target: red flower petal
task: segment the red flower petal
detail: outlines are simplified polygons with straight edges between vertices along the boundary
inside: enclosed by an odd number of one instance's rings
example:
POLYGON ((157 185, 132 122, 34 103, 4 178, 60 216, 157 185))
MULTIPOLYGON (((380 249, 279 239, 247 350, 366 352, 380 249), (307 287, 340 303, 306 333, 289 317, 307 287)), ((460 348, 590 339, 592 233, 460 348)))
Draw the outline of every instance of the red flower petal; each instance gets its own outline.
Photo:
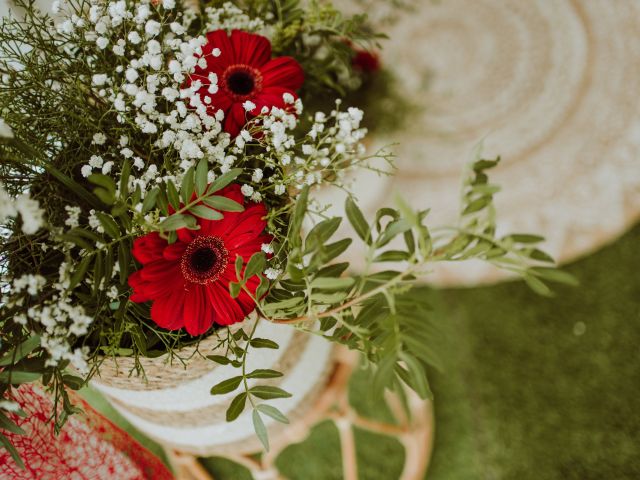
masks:
POLYGON ((179 241, 186 243, 190 243, 195 237, 197 233, 196 231, 187 229, 188 228, 177 229, 176 231, 179 241))
POLYGON ((230 39, 235 56, 235 63, 253 66, 258 68, 269 62, 271 55, 271 45, 268 39, 260 35, 252 34, 238 30, 234 30, 231 35, 230 39))
POLYGON ((295 91, 302 87, 304 80, 304 72, 296 60, 291 57, 279 57, 270 61, 260 69, 263 76, 263 87, 265 88, 274 86, 289 89, 295 91))
POLYGON ((145 264, 162 258, 161 249, 168 244, 166 240, 162 239, 157 232, 153 232, 137 239, 133 243, 133 247, 132 252, 136 260, 141 263, 145 264))
POLYGON ((142 280, 146 282, 151 281, 153 282, 162 281, 170 283, 175 283, 175 274, 179 267, 177 262, 172 262, 162 259, 148 264, 140 271, 142 280))
POLYGON ((184 322, 186 331, 192 336, 201 335, 211 328, 214 321, 214 309, 210 306, 208 297, 206 293, 207 287, 200 285, 192 285, 187 292, 185 296, 184 311, 184 322))
POLYGON ((231 296, 228 290, 228 285, 224 286, 217 282, 216 283, 209 285, 206 291, 209 297, 210 303, 215 311, 215 322, 220 325, 229 325, 243 321, 246 316, 242 309, 231 296))
POLYGON ((232 137, 236 137, 240 132, 245 125, 247 121, 247 113, 243 107, 242 103, 235 103, 227 113, 225 120, 224 127, 225 132, 229 133, 232 137))
POLYGON ((163 251, 163 259, 170 261, 176 261, 180 259, 184 253, 187 247, 186 243, 180 241, 173 244, 167 246, 163 251))
POLYGON ((171 330, 176 330, 184 327, 183 310, 185 303, 184 289, 177 289, 166 296, 155 300, 151 309, 151 318, 159 327, 171 330))
POLYGON ((136 271, 131 274, 128 279, 128 284, 134 291, 130 297, 131 301, 138 303, 143 303, 152 299, 148 296, 144 288, 144 283, 141 278, 140 271, 136 271))
POLYGON ((254 204, 247 208, 238 218, 234 225, 230 225, 228 230, 225 231, 222 237, 224 239, 228 249, 235 249, 236 247, 245 243, 252 237, 256 237, 264 231, 267 223, 264 219, 267 213, 264 204, 254 204))
MULTIPOLYGON (((226 67, 237 62, 233 46, 226 31, 221 29, 207 33, 207 43, 202 48, 203 55, 207 60, 207 75, 209 71, 221 74, 226 67), (216 48, 220 49, 220 55, 216 57, 212 55, 212 51, 216 48)), ((195 73, 201 73, 197 68, 195 73)))
MULTIPOLYGON (((224 237, 226 232, 236 225, 242 215, 244 215, 244 212, 228 212, 221 212, 224 216, 224 218, 220 220, 214 220, 198 219, 198 222, 201 228, 200 231, 203 235, 213 235, 221 237, 224 237)), ((218 192, 214 192, 216 196, 224 196, 244 206, 246 197, 242 194, 240 185, 236 184, 231 184, 218 192)))

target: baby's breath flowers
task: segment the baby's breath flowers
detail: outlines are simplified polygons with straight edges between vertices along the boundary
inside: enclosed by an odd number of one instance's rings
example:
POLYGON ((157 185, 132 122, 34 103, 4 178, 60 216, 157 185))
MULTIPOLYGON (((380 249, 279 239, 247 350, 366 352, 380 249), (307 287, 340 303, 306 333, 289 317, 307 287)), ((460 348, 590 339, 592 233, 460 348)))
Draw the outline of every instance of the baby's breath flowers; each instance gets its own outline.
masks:
POLYGON ((31 235, 37 232, 44 224, 44 211, 41 209, 37 200, 32 199, 28 193, 24 193, 15 198, 11 198, 4 188, 0 182, 0 224, 10 219, 19 217, 21 221, 21 229, 24 234, 31 235))

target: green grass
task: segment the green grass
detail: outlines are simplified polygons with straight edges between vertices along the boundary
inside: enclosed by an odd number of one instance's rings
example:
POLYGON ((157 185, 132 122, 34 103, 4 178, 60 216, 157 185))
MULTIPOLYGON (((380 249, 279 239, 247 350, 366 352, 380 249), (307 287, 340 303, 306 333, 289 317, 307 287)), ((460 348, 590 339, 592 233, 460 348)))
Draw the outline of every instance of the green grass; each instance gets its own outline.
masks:
MULTIPOLYGON (((442 373, 432 371, 430 378, 435 395, 436 427, 435 449, 427 480, 509 479, 524 480, 619 480, 640 478, 640 254, 640 226, 609 247, 566 268, 582 282, 579 288, 557 288, 555 299, 544 299, 532 293, 522 282, 512 282, 490 287, 436 291, 421 288, 415 295, 428 295, 446 335, 439 348, 445 367, 442 373)), ((341 478, 340 455, 336 428, 328 421, 317 426, 306 441, 285 450, 276 463, 285 476, 293 480, 337 480, 341 478)), ((394 480, 399 474, 404 455, 397 441, 357 430, 359 467, 362 480, 394 480)), ((362 413, 388 420, 387 409, 370 399, 367 379, 359 374, 351 384, 351 400, 362 413)), ((225 460, 209 459, 202 462, 220 480, 248 478, 246 471, 225 460)))
POLYGON ((440 310, 454 335, 449 337, 446 373, 432 375, 438 432, 429 480, 480 478, 485 479, 640 479, 640 273, 640 228, 635 228, 613 245, 566 268, 582 282, 580 288, 558 288, 555 300, 538 298, 519 282, 484 288, 445 291, 435 294, 443 306, 440 310))

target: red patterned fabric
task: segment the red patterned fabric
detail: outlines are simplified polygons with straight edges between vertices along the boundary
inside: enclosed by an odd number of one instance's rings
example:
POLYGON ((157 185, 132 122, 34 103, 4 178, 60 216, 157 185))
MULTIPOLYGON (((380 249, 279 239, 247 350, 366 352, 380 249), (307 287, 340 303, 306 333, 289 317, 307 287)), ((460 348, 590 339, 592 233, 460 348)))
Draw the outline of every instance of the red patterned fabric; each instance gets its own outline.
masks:
POLYGON ((5 449, 0 449, 0 479, 5 480, 168 480, 175 478, 164 464, 129 435, 97 412, 79 397, 74 397, 74 403, 82 407, 85 413, 71 416, 57 437, 54 432, 53 424, 49 421, 53 406, 50 397, 39 388, 31 385, 24 385, 15 391, 14 400, 18 402, 27 414, 25 418, 13 415, 12 419, 28 434, 16 435, 3 431, 17 448, 26 466, 25 471, 17 465, 5 449))

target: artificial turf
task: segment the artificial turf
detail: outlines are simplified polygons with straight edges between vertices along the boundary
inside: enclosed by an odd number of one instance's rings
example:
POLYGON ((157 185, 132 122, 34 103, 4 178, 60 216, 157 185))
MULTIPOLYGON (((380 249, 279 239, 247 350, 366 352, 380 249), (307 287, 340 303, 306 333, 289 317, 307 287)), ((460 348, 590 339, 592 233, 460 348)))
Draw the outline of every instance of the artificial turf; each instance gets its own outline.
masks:
POLYGON ((582 282, 579 288, 556 288, 556 298, 550 300, 537 297, 519 282, 464 290, 449 290, 436 293, 444 320, 451 323, 445 373, 431 375, 435 398, 437 436, 428 480, 487 479, 581 479, 640 479, 640 253, 640 227, 636 227, 614 244, 566 268, 582 282))

